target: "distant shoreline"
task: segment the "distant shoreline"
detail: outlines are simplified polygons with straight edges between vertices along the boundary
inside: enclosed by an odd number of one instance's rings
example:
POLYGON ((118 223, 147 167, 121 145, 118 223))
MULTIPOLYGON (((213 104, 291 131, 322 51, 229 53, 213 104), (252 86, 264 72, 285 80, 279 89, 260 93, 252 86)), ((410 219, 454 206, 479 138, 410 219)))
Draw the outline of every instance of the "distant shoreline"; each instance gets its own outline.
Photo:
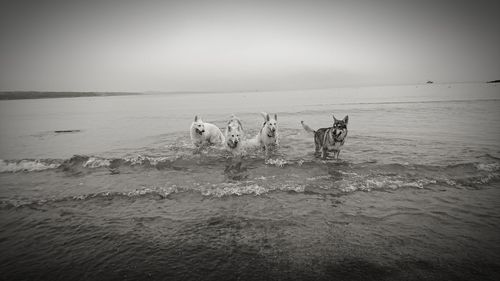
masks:
POLYGON ((75 92, 67 91, 69 92, 43 91, 0 91, 0 100, 38 99, 61 98, 90 97, 122 96, 139 95, 176 95, 183 94, 181 95, 194 94, 210 94, 243 93, 266 92, 289 92, 313 90, 321 90, 341 88, 354 88, 377 87, 406 86, 435 85, 473 84, 484 84, 499 83, 500 80, 491 80, 493 81, 481 82, 463 82, 441 83, 430 83, 404 84, 376 85, 356 85, 321 88, 293 89, 279 90, 246 90, 224 91, 156 91, 134 92, 75 92))
POLYGON ((87 97, 117 96, 134 95, 139 95, 143 93, 135 92, 49 92, 27 91, 5 91, 0 93, 0 100, 8 100, 31 99, 36 99, 59 98, 87 97))

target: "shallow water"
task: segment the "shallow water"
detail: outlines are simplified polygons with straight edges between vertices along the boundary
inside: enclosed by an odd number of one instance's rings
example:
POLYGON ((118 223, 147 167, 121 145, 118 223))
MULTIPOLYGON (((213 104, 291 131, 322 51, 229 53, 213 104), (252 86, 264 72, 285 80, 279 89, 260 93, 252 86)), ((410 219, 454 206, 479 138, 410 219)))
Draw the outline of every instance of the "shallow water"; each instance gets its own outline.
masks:
POLYGON ((456 84, 337 89, 289 92, 163 95, 0 101, 0 226, 1 272, 5 279, 182 279, 305 280, 358 279, 413 280, 432 279, 493 280, 500 272, 500 203, 500 124, 500 90, 496 85, 456 84), (280 147, 267 158, 257 149, 248 149, 242 159, 233 157, 225 150, 214 147, 196 153, 191 144, 188 130, 195 113, 221 128, 232 113, 242 119, 248 138, 255 136, 262 123, 260 111, 278 113, 280 147), (339 160, 315 158, 313 138, 299 126, 302 119, 314 128, 331 126, 333 112, 338 119, 349 115, 349 135, 339 160), (53 133, 57 130, 81 130, 74 133, 53 133))

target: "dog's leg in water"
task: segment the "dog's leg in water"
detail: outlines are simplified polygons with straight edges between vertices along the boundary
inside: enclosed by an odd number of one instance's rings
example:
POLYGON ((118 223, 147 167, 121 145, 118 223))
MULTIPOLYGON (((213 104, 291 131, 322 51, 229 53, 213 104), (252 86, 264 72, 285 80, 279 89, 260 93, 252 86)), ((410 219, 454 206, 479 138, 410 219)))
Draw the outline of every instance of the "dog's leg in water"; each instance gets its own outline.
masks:
POLYGON ((273 155, 275 150, 276 150, 276 146, 272 144, 270 144, 265 146, 265 154, 266 158, 270 158, 273 155))
POLYGON ((269 159, 269 151, 267 146, 263 146, 263 150, 264 156, 265 159, 269 159))
POLYGON ((322 151, 321 155, 322 159, 326 159, 327 157, 327 155, 328 153, 326 148, 323 148, 322 151))
POLYGON ((193 152, 193 154, 200 154, 201 152, 201 144, 195 144, 194 147, 195 145, 193 152))
POLYGON ((316 142, 315 144, 315 154, 317 157, 320 153, 320 147, 316 142))

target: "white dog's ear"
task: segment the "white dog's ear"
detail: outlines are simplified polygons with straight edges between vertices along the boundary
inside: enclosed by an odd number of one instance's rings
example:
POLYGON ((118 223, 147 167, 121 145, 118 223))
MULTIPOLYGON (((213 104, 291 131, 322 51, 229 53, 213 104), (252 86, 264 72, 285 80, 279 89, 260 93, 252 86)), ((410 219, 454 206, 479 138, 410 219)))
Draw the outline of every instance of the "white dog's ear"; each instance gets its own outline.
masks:
POLYGON ((261 112, 261 114, 265 121, 268 121, 268 114, 265 112, 261 112))
POLYGON ((195 122, 197 122, 198 118, 197 114, 196 116, 195 114, 194 121, 195 122))
POLYGON ((274 118, 277 122, 277 114, 274 114, 274 118))
POLYGON ((343 120, 345 123, 346 125, 348 122, 348 115, 346 115, 343 120))

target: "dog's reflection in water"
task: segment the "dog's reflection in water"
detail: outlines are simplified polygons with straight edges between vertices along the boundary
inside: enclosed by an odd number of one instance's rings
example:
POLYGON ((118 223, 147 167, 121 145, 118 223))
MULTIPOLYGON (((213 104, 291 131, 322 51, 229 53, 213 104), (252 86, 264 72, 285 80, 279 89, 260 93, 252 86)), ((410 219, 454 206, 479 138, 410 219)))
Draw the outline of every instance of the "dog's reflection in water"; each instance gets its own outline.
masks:
POLYGON ((235 157, 229 159, 225 169, 224 172, 225 176, 230 180, 242 180, 247 179, 249 175, 248 176, 247 168, 243 166, 242 167, 243 162, 243 158, 241 157, 235 157))

